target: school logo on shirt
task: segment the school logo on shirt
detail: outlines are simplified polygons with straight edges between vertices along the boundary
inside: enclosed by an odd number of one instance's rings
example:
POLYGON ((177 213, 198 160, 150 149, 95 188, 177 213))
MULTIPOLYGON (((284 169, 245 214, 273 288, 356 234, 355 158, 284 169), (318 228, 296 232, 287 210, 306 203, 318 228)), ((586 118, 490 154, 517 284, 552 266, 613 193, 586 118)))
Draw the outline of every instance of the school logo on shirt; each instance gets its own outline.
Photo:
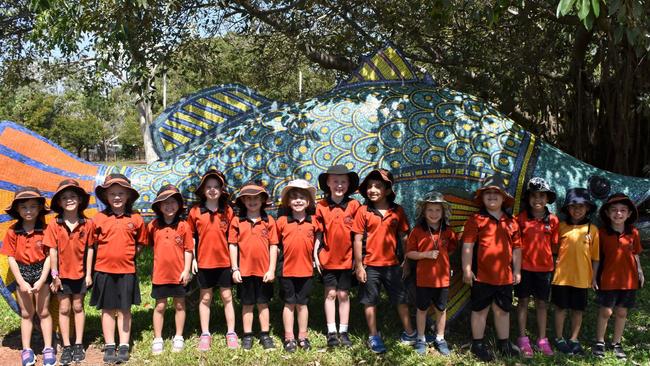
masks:
POLYGON ((182 247, 183 241, 181 236, 180 235, 175 237, 175 241, 176 245, 182 247))
POLYGON ((85 237, 85 231, 83 230, 82 229, 79 233, 79 238, 81 238, 85 237))
POLYGON ((133 230, 135 229, 135 225, 131 222, 128 222, 127 226, 129 230, 133 230))
POLYGON ((228 226, 228 222, 225 220, 221 220, 220 225, 223 230, 226 230, 228 226))
POLYGON ((42 240, 37 240, 36 243, 37 247, 41 248, 43 245, 43 244, 42 240))
POLYGON ((269 239, 269 233, 268 229, 264 228, 260 231, 261 235, 264 239, 269 239))
POLYGON ((353 221, 353 218, 350 216, 345 216, 343 221, 344 221, 345 226, 346 225, 352 225, 353 221))

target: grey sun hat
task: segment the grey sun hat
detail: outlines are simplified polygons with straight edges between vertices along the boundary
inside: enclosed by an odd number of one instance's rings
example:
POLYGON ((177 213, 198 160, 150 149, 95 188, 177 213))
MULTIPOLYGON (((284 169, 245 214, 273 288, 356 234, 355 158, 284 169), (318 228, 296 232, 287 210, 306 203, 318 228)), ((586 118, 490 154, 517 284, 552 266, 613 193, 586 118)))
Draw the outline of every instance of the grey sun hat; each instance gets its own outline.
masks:
POLYGON ((444 220, 446 225, 448 225, 451 217, 451 204, 444 199, 444 195, 437 191, 431 191, 424 195, 421 199, 417 201, 416 212, 416 216, 418 220, 422 219, 424 214, 424 209, 427 203, 437 203, 442 205, 444 212, 444 220))
POLYGON ((533 177, 528 181, 525 193, 526 197, 529 197, 531 193, 536 192, 542 192, 546 194, 548 198, 548 203, 550 204, 554 203, 557 197, 556 192, 551 189, 549 184, 543 178, 539 177, 533 177))

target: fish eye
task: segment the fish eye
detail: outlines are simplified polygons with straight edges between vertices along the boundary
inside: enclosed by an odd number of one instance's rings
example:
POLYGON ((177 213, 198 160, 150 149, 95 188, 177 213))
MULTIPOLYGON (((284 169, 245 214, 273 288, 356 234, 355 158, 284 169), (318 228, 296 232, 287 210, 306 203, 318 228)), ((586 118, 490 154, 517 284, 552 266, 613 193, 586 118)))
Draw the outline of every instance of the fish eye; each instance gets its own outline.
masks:
POLYGON ((611 184, 608 179, 601 176, 591 176, 588 181, 588 185, 590 194, 594 197, 598 199, 603 199, 607 198, 611 190, 611 184))

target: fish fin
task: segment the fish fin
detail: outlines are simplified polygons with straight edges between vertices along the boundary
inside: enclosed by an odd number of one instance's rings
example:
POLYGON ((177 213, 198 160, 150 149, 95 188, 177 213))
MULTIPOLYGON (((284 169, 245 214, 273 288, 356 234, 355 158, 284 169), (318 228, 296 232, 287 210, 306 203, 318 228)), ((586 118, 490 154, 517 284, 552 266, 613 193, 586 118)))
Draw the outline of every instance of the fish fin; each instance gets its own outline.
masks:
POLYGON ((420 81, 416 73, 415 68, 402 53, 399 49, 390 43, 388 43, 371 55, 361 57, 361 61, 359 67, 346 79, 340 83, 337 87, 338 88, 355 84, 373 82, 407 82, 420 81))

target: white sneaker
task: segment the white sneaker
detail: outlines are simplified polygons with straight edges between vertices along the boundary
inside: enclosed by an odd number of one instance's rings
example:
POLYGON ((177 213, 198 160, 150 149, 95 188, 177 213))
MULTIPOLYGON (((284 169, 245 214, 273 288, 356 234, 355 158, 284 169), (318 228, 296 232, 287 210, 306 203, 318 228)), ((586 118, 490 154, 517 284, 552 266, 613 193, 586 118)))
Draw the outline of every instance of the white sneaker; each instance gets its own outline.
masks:
POLYGON ((162 338, 156 338, 153 340, 152 347, 152 354, 155 355, 159 355, 163 353, 164 346, 164 342, 162 338))
POLYGON ((181 336, 176 336, 173 338, 172 351, 173 352, 181 352, 184 348, 184 338, 181 336))

